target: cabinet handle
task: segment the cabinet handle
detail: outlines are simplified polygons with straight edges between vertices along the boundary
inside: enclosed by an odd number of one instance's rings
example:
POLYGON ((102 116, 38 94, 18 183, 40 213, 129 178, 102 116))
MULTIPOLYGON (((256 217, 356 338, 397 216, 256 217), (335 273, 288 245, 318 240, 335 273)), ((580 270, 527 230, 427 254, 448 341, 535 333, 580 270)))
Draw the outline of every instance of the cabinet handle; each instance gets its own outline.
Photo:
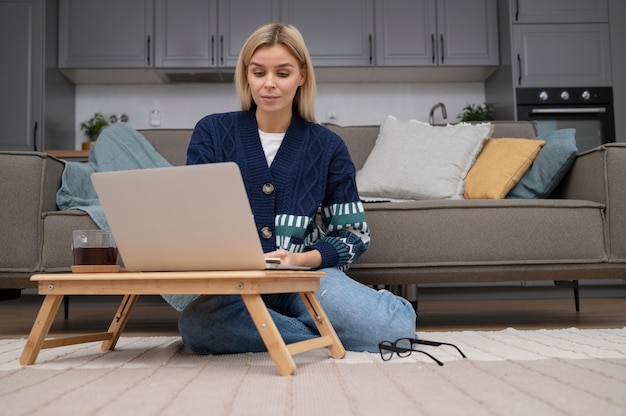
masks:
POLYGON ((215 64, 215 38, 213 34, 211 37, 211 65, 214 66, 215 64))
POLYGON ((432 64, 435 64, 436 62, 435 43, 435 38, 434 34, 431 34, 431 39, 432 57, 432 64))
POLYGON ((220 35, 220 65, 223 66, 224 64, 224 39, 223 35, 220 35))
POLYGON ((37 136, 38 126, 38 122, 35 122, 33 128, 33 148, 36 153, 38 151, 37 146, 37 136))
POLYGON ((369 38, 369 61, 370 65, 373 64, 373 51, 372 40, 372 36, 370 33, 369 38))
POLYGON ((444 39, 443 34, 440 35, 441 51, 441 64, 445 63, 444 62, 444 39))
POLYGON ((519 0, 516 0, 516 6, 515 17, 515 21, 518 21, 519 19, 519 0))
POLYGON ((149 34, 147 37, 147 66, 150 66, 151 64, 151 52, 150 50, 151 38, 149 34))
POLYGON ((519 53, 517 54, 518 70, 518 85, 521 85, 522 77, 522 70, 521 57, 519 53))

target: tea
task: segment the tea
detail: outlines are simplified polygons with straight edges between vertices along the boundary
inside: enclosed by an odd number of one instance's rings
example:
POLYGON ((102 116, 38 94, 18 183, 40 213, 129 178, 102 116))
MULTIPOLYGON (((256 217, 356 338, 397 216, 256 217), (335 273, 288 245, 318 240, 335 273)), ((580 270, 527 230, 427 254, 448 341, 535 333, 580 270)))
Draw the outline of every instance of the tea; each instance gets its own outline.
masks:
POLYGON ((117 264, 117 259, 118 251, 116 247, 76 247, 73 249, 74 257, 74 265, 113 265, 117 264))

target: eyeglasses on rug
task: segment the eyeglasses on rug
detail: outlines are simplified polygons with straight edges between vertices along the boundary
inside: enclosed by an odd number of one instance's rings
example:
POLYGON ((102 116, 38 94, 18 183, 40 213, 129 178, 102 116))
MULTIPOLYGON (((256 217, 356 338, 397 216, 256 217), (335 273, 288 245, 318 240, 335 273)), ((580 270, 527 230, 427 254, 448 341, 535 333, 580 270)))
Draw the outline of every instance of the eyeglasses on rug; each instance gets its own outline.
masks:
POLYGON ((393 342, 389 341, 381 341, 379 344, 379 351, 383 361, 389 361, 392 357, 394 353, 401 357, 408 357, 413 352, 418 352, 428 356, 440 366, 444 365, 443 363, 432 355, 422 350, 415 349, 414 345, 421 345, 434 346, 438 347, 443 345, 450 346, 456 349, 464 359, 465 355, 456 345, 448 343, 411 338, 401 338, 393 342))

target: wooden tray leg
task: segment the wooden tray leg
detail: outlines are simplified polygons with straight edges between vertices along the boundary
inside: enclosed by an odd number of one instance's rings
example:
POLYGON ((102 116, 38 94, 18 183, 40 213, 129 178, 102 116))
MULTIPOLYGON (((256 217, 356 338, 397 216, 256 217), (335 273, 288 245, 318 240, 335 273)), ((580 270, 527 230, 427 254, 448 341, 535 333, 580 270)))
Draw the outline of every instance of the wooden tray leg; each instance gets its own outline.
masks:
POLYGON ((30 365, 35 362, 47 336, 64 296, 62 295, 46 295, 34 323, 20 358, 20 365, 30 365))
POLYGON ((306 307, 311 315, 318 330, 322 336, 327 336, 332 340, 332 344, 328 347, 333 358, 340 359, 345 357, 346 352, 332 325, 314 292, 301 292, 300 295, 306 307))
POLYGON ((118 309, 112 321, 108 330, 112 335, 110 339, 103 341, 101 348, 102 351, 109 351, 114 349, 119 338, 128 320, 131 311, 137 300, 140 295, 125 295, 122 300, 118 309))
POLYGON ((280 375, 285 376, 289 375, 295 372, 296 366, 294 361, 268 310, 264 302, 259 294, 242 295, 243 300, 266 346, 268 351, 274 362, 280 375))

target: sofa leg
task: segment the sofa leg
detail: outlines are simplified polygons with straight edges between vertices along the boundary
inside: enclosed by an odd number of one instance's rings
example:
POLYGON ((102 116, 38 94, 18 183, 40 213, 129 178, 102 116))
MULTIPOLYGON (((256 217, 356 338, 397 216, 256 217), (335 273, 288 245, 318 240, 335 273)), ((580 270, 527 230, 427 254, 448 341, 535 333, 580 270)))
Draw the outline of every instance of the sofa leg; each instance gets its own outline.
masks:
POLYGON ((574 293, 575 306, 576 312, 580 312, 579 291, 579 281, 577 280, 569 281, 561 280, 557 280, 559 281, 554 281, 554 284, 558 286, 570 287, 573 289, 574 293))

